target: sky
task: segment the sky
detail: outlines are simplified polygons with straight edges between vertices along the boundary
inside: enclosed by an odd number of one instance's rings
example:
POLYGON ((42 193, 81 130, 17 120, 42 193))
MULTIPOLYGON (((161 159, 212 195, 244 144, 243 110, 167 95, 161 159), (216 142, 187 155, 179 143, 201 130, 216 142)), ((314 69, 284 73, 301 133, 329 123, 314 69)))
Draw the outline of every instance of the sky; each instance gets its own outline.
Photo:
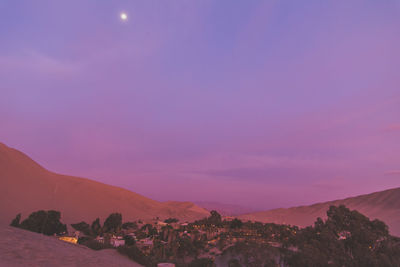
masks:
POLYGON ((23 151, 47 169, 60 173, 89 178, 105 183, 123 187, 157 200, 208 201, 233 204, 260 209, 294 206, 358 195, 400 186, 400 0, 305 1, 157 0, 136 1, 76 0, 0 0, 0 142, 23 151), (119 15, 124 12, 129 19, 123 21, 119 15))

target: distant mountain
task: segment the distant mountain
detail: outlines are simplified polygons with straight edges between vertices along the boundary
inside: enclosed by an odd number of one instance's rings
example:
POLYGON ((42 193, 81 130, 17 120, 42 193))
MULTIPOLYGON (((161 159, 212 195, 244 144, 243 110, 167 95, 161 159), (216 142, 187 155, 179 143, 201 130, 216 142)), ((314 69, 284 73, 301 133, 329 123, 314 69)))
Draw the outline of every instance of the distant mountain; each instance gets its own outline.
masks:
POLYGON ((272 222, 280 224, 289 224, 304 227, 313 224, 317 217, 326 218, 326 212, 330 205, 344 205, 351 209, 359 211, 371 219, 375 219, 376 218, 385 222, 389 227, 391 234, 398 236, 400 236, 400 188, 392 189, 344 199, 315 204, 308 206, 302 206, 290 208, 283 208, 259 212, 252 213, 240 216, 241 219, 258 221, 263 222, 272 222))
POLYGON ((10 223, 17 213, 22 213, 23 218, 27 217, 31 212, 41 209, 54 209, 62 212, 62 221, 69 223, 79 222, 83 220, 90 223, 98 216, 103 220, 112 212, 118 212, 122 213, 124 221, 141 219, 147 220, 158 217, 162 219, 174 217, 184 221, 191 221, 209 216, 209 212, 189 202, 159 202, 122 188, 101 183, 87 179, 57 174, 47 170, 19 151, 0 143, 0 223, 10 223))
POLYGON ((227 204, 215 202, 198 201, 194 201, 195 204, 209 211, 215 210, 219 213, 224 216, 235 216, 248 213, 255 212, 256 210, 251 208, 238 205, 231 204, 227 204))

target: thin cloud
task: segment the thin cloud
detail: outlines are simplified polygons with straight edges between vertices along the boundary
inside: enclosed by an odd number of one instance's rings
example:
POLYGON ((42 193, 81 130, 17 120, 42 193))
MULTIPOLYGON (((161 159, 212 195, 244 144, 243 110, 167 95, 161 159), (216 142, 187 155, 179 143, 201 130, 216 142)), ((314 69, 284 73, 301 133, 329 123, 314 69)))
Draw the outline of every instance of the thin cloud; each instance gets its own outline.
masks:
POLYGON ((37 51, 28 49, 28 50, 21 51, 20 55, 0 55, 0 69, 8 69, 22 71, 26 71, 38 74, 61 74, 59 75, 68 74, 72 74, 77 73, 81 70, 80 65, 75 62, 71 62, 63 61, 59 59, 51 57, 45 54, 41 53, 37 51))
POLYGON ((400 177, 400 170, 390 170, 392 171, 388 171, 383 174, 390 176, 393 175, 399 175, 400 177))
POLYGON ((385 128, 385 131, 390 132, 396 131, 400 131, 400 123, 396 123, 398 124, 392 124, 385 128))

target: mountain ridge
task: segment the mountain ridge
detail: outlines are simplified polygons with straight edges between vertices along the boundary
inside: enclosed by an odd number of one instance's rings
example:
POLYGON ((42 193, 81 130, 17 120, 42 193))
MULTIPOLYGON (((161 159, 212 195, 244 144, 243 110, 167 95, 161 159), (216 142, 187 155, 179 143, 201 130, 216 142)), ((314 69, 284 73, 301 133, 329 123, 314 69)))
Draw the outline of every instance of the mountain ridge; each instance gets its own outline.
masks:
POLYGON ((141 219, 148 220, 158 217, 162 219, 173 217, 186 221, 196 220, 208 216, 209 212, 195 205, 181 204, 156 201, 126 189, 119 187, 102 183, 85 178, 64 175, 49 171, 22 152, 0 143, 0 223, 9 223, 17 213, 22 213, 23 218, 27 216, 32 212, 41 209, 53 209, 61 211, 63 222, 72 223, 84 220, 90 222, 99 216, 103 221, 111 212, 118 212, 122 213, 124 221, 141 219))
POLYGON ((359 211, 371 219, 378 219, 384 221, 389 227, 390 232, 395 235, 400 236, 400 187, 357 196, 336 200, 317 203, 309 205, 305 205, 288 208, 281 208, 251 213, 238 216, 240 219, 264 222, 272 222, 282 224, 287 224, 296 225, 302 227, 312 225, 317 218, 320 217, 324 219, 326 218, 326 212, 331 205, 344 205, 351 209, 359 211))

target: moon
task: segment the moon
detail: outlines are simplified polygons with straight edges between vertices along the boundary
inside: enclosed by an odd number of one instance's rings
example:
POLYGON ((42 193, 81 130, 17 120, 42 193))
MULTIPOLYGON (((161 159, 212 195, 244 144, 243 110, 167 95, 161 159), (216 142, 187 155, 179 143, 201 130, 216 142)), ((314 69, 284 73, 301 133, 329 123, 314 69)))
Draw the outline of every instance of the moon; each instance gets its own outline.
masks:
POLYGON ((123 11, 120 15, 121 20, 126 21, 128 19, 128 15, 124 12, 123 11))

